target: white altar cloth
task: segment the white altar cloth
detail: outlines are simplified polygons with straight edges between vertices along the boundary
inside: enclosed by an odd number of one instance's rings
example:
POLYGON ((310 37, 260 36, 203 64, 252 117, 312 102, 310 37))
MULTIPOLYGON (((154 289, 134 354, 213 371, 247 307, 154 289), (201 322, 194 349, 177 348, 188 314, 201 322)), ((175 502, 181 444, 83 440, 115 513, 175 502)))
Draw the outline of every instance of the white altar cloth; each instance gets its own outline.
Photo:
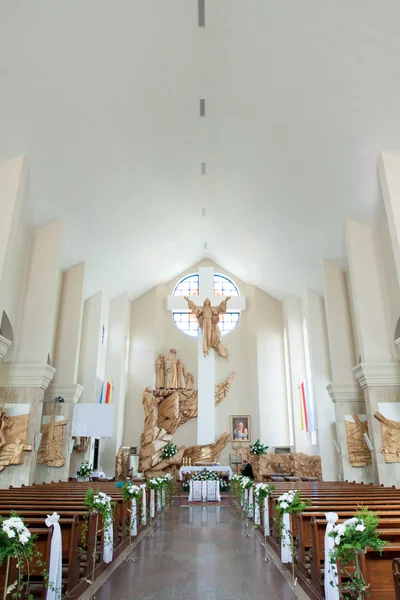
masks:
POLYGON ((217 472, 223 474, 227 474, 230 481, 233 474, 232 469, 228 466, 220 466, 216 465, 214 466, 209 466, 205 467, 197 466, 184 466, 180 468, 179 472, 179 476, 181 481, 183 480, 183 475, 202 471, 204 470, 217 472))
POLYGON ((220 481, 196 481, 190 480, 190 488, 188 500, 190 502, 203 501, 201 502, 214 501, 221 501, 220 490, 220 481))

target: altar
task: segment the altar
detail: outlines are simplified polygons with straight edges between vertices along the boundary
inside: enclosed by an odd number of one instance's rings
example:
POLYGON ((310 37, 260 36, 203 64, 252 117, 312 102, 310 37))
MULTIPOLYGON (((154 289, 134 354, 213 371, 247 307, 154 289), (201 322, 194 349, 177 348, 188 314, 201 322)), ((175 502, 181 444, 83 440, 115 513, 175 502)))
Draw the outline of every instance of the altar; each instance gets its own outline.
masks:
POLYGON ((182 466, 179 471, 179 477, 182 482, 183 476, 205 470, 214 472, 219 473, 222 475, 227 475, 229 480, 232 478, 233 473, 231 467, 227 466, 217 465, 211 466, 182 466))

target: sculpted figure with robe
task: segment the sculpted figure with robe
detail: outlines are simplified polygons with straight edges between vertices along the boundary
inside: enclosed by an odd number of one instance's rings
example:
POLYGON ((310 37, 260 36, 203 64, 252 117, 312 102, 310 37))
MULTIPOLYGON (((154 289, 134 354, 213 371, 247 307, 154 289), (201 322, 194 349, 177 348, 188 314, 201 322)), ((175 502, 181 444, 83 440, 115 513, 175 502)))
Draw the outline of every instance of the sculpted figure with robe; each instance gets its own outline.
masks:
POLYGON ((177 388, 180 389, 185 389, 186 385, 185 381, 186 371, 185 367, 183 363, 180 359, 178 359, 177 364, 177 388))
POLYGON ((161 354, 157 359, 155 364, 156 376, 156 389, 161 389, 165 387, 165 359, 163 354, 161 354))
POLYGON ((171 349, 168 356, 167 361, 167 382, 166 389, 177 389, 178 385, 177 384, 177 366, 176 349, 171 349))
POLYGON ((229 296, 217 306, 211 306, 211 301, 207 298, 204 302, 203 306, 196 306, 189 298, 185 296, 185 300, 188 302, 188 306, 190 310, 196 317, 203 334, 203 352, 206 357, 209 353, 210 348, 213 348, 217 354, 227 360, 229 355, 227 350, 222 344, 220 340, 220 331, 218 326, 220 314, 225 314, 227 311, 227 303, 231 296, 229 296))
POLYGON ((194 380, 194 376, 191 374, 193 373, 188 372, 186 376, 186 389, 190 391, 193 390, 194 380))

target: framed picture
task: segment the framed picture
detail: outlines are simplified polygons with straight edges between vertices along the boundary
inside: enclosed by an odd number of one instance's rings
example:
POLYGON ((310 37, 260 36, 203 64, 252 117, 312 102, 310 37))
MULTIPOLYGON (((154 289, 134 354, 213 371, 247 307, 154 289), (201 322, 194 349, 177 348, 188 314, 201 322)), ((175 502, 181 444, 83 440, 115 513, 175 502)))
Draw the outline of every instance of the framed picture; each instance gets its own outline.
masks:
POLYGON ((238 442, 250 442, 251 438, 250 425, 250 415, 230 415, 231 433, 231 441, 238 442))

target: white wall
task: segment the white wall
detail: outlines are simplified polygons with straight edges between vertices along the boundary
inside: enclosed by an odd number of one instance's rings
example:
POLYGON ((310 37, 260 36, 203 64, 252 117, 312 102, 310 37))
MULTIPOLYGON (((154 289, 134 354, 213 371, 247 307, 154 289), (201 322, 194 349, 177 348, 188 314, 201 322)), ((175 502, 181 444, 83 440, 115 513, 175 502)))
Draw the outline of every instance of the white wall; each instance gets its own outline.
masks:
MULTIPOLYGON (((230 333, 223 337, 223 342, 229 349, 229 362, 216 358, 216 383, 226 379, 232 371, 237 371, 227 398, 216 408, 216 437, 230 428, 230 415, 241 414, 251 416, 252 442, 262 434, 268 437, 274 435, 273 443, 277 445, 288 445, 287 411, 284 372, 282 330, 282 316, 280 303, 253 286, 249 286, 210 261, 205 260, 181 274, 166 284, 158 286, 132 302, 129 376, 127 401, 125 415, 124 445, 140 446, 140 435, 143 429, 142 395, 145 387, 154 385, 154 363, 160 352, 167 356, 169 348, 176 348, 178 356, 195 377, 195 387, 197 387, 197 348, 198 340, 183 333, 174 324, 172 314, 167 311, 167 296, 172 293, 177 282, 186 275, 197 271, 199 266, 214 266, 215 272, 224 274, 232 278, 246 297, 246 309, 241 315, 238 326, 230 333), (263 408, 261 413, 259 401, 261 389, 263 397, 263 408), (260 368, 262 372, 263 386, 259 384, 260 368), (275 420, 275 427, 271 428, 270 423, 275 420)), ((192 419, 178 429, 174 437, 174 443, 187 446, 197 444, 196 420, 192 419)), ((225 463, 229 462, 230 444, 220 458, 225 463)), ((272 445, 270 439, 263 439, 264 444, 272 445)))
POLYGON ((267 443, 270 447, 290 445, 289 434, 289 422, 284 362, 283 325, 282 303, 256 288, 256 311, 257 319, 256 324, 257 346, 258 376, 258 391, 260 418, 260 437, 263 443, 267 443))
POLYGON ((394 348, 393 344, 395 337, 395 333, 397 322, 400 316, 400 292, 392 244, 390 236, 388 222, 384 218, 378 225, 376 229, 377 249, 377 257, 381 275, 381 282, 383 290, 386 321, 389 336, 389 340, 394 348))

